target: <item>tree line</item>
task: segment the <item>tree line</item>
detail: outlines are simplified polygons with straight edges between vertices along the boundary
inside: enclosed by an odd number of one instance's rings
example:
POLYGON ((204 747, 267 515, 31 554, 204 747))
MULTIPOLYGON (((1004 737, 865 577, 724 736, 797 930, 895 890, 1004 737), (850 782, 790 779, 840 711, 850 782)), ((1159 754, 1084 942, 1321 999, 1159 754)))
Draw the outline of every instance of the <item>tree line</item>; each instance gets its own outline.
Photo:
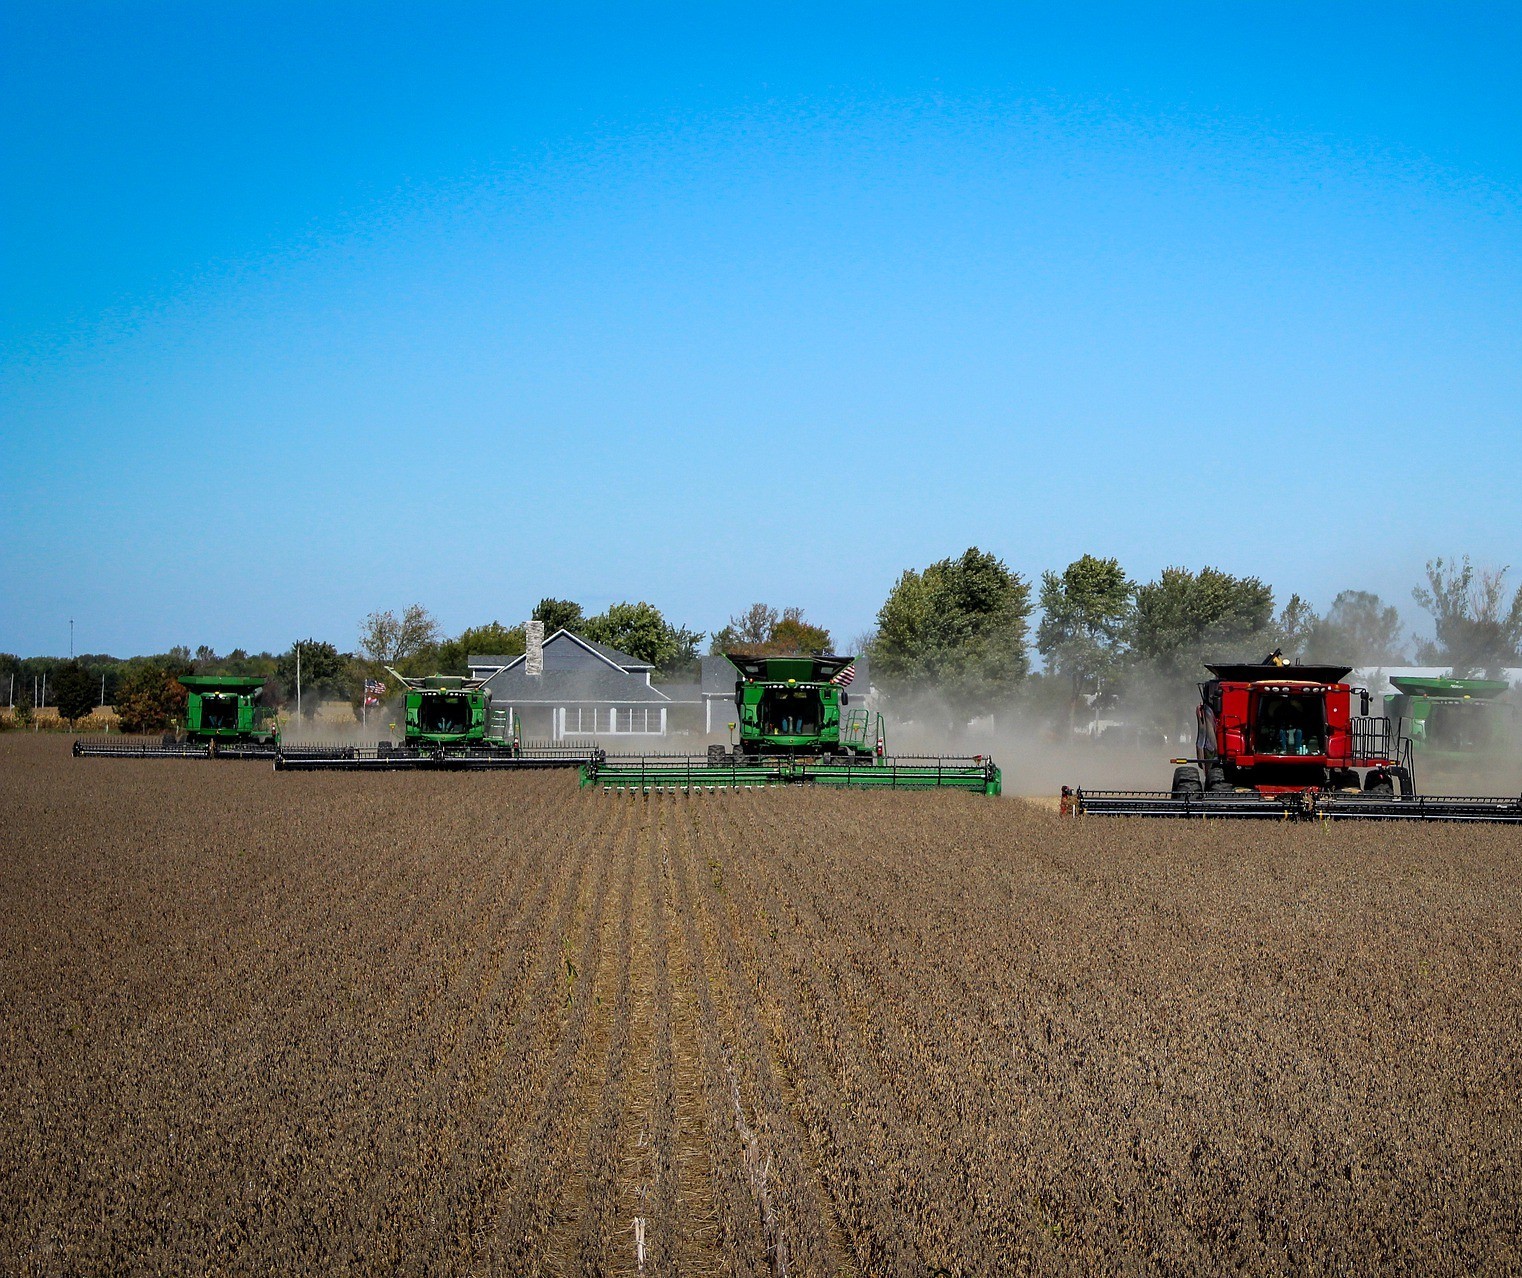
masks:
MULTIPOLYGON (((1074 725, 1107 712, 1153 721, 1167 720, 1209 660, 1252 658, 1277 649, 1288 660, 1368 666, 1415 664, 1444 666, 1463 676, 1522 664, 1522 586, 1508 596, 1505 569, 1476 568, 1468 558, 1431 560, 1411 598, 1433 618, 1432 638, 1404 633, 1399 610, 1368 591, 1344 589, 1320 615, 1297 593, 1277 606, 1273 589, 1260 579, 1215 569, 1165 568, 1154 581, 1134 582, 1116 559, 1087 554, 1030 582, 991 553, 972 546, 961 555, 902 573, 878 611, 875 630, 851 645, 872 658, 875 686, 905 706, 932 705, 950 721, 1015 710, 1074 725)), ((388 701, 399 693, 387 667, 409 676, 467 673, 471 654, 517 656, 525 650, 524 626, 491 621, 450 636, 427 608, 416 603, 400 611, 374 611, 361 620, 351 649, 309 636, 280 653, 216 652, 206 646, 123 660, 97 653, 70 660, 0 654, 0 683, 25 723, 35 689, 47 678, 47 702, 72 722, 102 703, 114 707, 125 731, 157 731, 183 715, 186 695, 179 676, 209 673, 263 677, 265 704, 294 710, 298 698, 307 717, 325 700, 363 705, 367 680, 385 684, 388 701)), ((532 611, 548 636, 563 628, 652 664, 660 681, 696 680, 700 649, 758 655, 833 652, 834 638, 797 608, 752 604, 710 635, 673 623, 648 602, 621 602, 591 616, 575 601, 546 597, 532 611)))
POLYGON ((975 548, 900 577, 878 615, 878 628, 868 647, 874 659, 874 681, 907 702, 934 701, 951 720, 1013 709, 1077 726, 1079 719, 1109 711, 1145 722, 1168 724, 1209 661, 1256 659, 1276 651, 1289 661, 1367 666, 1417 664, 1449 667, 1460 677, 1522 665, 1522 587, 1506 597, 1505 570, 1476 569, 1468 558, 1430 561, 1412 599, 1433 617, 1433 638, 1404 634, 1398 609, 1366 590, 1343 590, 1322 615, 1295 593, 1279 608, 1268 583, 1213 568, 1166 567, 1152 582, 1134 582, 1116 559, 1085 554, 1060 571, 1044 572, 1038 586, 1013 572, 998 557, 975 548), (1043 660, 1041 672, 1032 674, 1032 649, 1043 660), (1031 617, 1039 609, 1039 621, 1031 634, 1031 617))
MULTIPOLYGON (((221 655, 209 647, 175 647, 166 653, 121 659, 100 653, 70 659, 0 654, 0 695, 12 698, 15 722, 29 724, 35 703, 46 702, 72 723, 102 705, 113 707, 124 732, 156 732, 183 720, 187 696, 181 675, 220 674, 264 678, 263 703, 312 718, 322 702, 348 702, 357 711, 363 706, 367 683, 386 685, 385 701, 394 701, 401 691, 387 668, 411 677, 441 673, 465 676, 470 655, 521 655, 525 649, 524 625, 506 626, 495 620, 449 636, 425 605, 413 604, 400 611, 373 611, 358 624, 357 642, 350 650, 312 636, 295 641, 281 653, 234 651, 221 655)), ((563 628, 651 663, 663 678, 696 677, 699 647, 706 635, 668 622, 657 607, 645 602, 621 602, 590 616, 574 601, 546 598, 533 611, 532 618, 544 623, 546 636, 563 628)))

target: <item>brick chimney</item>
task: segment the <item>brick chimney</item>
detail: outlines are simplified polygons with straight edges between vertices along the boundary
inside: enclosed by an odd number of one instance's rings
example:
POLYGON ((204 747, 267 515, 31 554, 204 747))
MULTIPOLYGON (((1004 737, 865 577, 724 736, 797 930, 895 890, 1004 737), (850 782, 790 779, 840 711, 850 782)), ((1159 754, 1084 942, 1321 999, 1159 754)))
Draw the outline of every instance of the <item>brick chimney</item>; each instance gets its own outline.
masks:
POLYGON ((531 676, 541 676, 544 671, 544 622, 531 619, 524 624, 526 650, 525 673, 531 676))

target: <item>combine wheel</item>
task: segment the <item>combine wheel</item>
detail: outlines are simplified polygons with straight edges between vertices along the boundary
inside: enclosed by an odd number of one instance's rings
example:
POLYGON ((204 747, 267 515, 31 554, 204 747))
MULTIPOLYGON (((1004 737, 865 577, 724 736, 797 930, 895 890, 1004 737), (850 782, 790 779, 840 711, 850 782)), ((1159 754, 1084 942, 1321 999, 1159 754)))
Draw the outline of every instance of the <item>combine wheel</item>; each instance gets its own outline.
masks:
MULTIPOLYGON (((1206 764, 1204 769, 1205 785, 1206 790, 1214 793, 1231 792, 1233 787, 1226 777, 1224 764, 1217 761, 1206 764)), ((1189 769, 1180 769, 1181 772, 1189 769)), ((1178 773, 1175 777, 1176 784, 1178 773)))
POLYGON ((172 733, 165 733, 162 740, 162 745, 166 748, 173 748, 177 743, 176 736, 172 733))
POLYGON ((726 763, 726 752, 724 746, 717 744, 710 744, 707 751, 709 767, 723 767, 726 763))
POLYGON ((1203 794, 1203 783, 1199 770, 1192 766, 1178 767, 1173 775, 1172 796, 1176 799, 1196 798, 1203 794))
POLYGON ((1393 795, 1394 791, 1393 781, 1389 774, 1381 770, 1376 769, 1367 773, 1364 779, 1364 792, 1380 796, 1393 795))
POLYGON ((1358 791, 1359 787, 1359 780, 1358 775, 1353 769, 1332 769, 1329 775, 1328 784, 1330 789, 1358 791))

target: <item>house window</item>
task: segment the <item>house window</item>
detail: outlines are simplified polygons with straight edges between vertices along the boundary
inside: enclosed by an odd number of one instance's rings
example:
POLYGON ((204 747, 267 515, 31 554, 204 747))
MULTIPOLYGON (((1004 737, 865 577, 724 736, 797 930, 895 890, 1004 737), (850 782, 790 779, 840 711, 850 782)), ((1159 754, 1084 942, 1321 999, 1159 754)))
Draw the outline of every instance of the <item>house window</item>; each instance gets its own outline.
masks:
POLYGON ((620 735, 662 735, 664 731, 664 707, 641 705, 615 708, 616 722, 610 731, 620 735))
POLYGON ((567 736, 665 735, 664 707, 638 705, 607 707, 565 707, 560 710, 560 734, 567 736))
POLYGON ((567 707, 560 710, 562 735, 597 735, 609 731, 609 718, 607 710, 594 707, 567 707))

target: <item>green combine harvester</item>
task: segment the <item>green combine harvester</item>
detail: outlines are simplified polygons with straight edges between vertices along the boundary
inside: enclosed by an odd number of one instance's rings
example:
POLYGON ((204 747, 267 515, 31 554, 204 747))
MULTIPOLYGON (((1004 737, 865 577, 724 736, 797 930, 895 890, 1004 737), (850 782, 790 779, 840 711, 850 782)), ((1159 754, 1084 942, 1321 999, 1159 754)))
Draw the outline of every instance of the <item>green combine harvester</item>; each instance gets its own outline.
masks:
POLYGON ((269 759, 278 754, 280 735, 274 710, 258 703, 265 679, 258 676, 184 675, 177 681, 188 690, 184 734, 170 733, 157 740, 136 737, 104 735, 83 737, 74 741, 73 754, 78 757, 269 759))
POLYGON ((1439 787, 1464 784, 1509 762, 1519 767, 1517 756, 1522 739, 1516 707, 1500 700, 1510 689, 1507 681, 1440 677, 1390 676, 1397 693, 1385 700, 1385 713, 1411 739, 1417 767, 1439 787))
POLYGON ((685 793, 808 784, 848 788, 957 789, 997 796, 1001 791, 1001 773, 989 757, 887 756, 881 715, 848 706, 854 659, 841 656, 754 657, 741 654, 725 654, 736 669, 735 702, 738 740, 729 746, 711 745, 706 756, 596 757, 581 766, 581 786, 632 794, 685 793))
POLYGON ((517 718, 506 708, 493 707, 491 693, 480 682, 443 674, 411 679, 387 668, 404 689, 402 742, 383 740, 371 745, 284 743, 275 756, 274 768, 283 771, 389 771, 423 769, 476 770, 578 767, 595 759, 600 752, 585 749, 523 748, 517 718))

